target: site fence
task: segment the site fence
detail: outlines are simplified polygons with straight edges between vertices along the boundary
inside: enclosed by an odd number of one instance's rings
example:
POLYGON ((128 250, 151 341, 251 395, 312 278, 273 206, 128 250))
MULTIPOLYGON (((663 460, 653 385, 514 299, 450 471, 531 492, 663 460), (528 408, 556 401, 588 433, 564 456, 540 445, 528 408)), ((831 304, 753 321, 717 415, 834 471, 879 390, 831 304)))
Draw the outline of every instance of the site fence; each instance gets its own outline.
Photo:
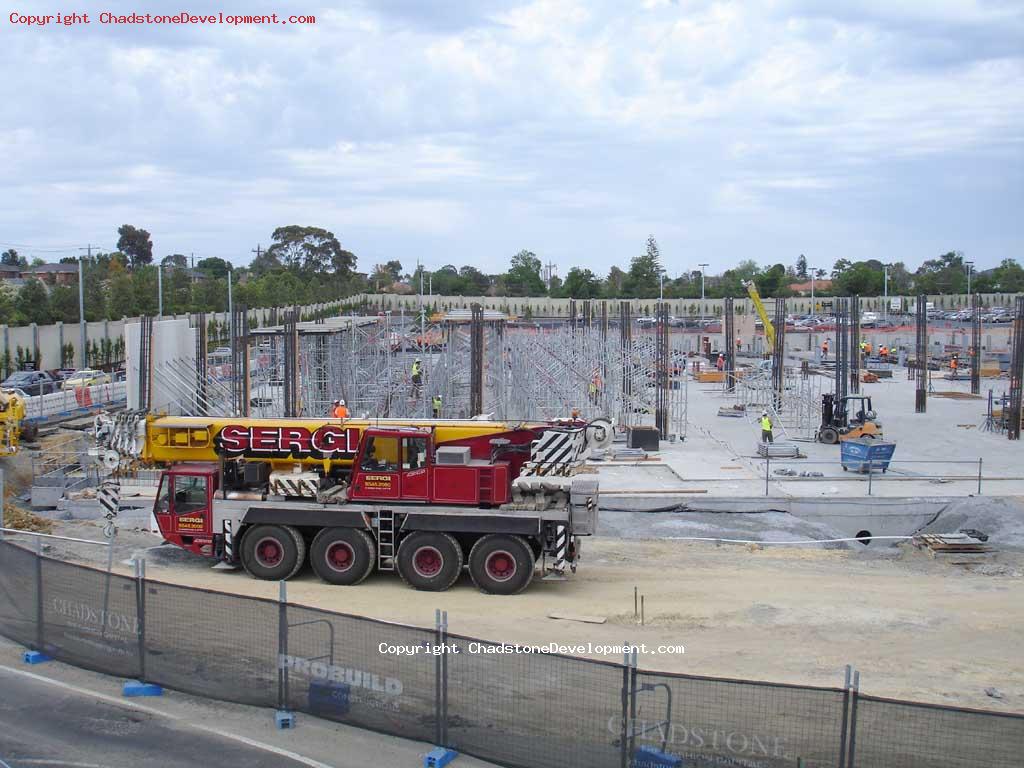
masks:
POLYGON ((54 417, 86 413, 90 411, 125 403, 126 397, 126 383, 121 381, 84 387, 76 387, 47 394, 37 395, 29 394, 25 401, 26 419, 30 421, 44 421, 54 417))
POLYGON ((435 629, 424 629, 290 604, 285 598, 283 582, 279 601, 220 593, 148 580, 140 560, 133 578, 46 557, 7 540, 0 542, 0 634, 54 658, 105 673, 152 682, 192 694, 247 704, 302 712, 388 734, 439 744, 501 764, 525 768, 616 768, 679 765, 660 757, 666 753, 681 757, 683 766, 816 767, 963 768, 982 765, 994 768, 1018 766, 1024 750, 1024 716, 862 696, 856 683, 827 688, 649 672, 638 669, 635 648, 619 664, 545 652, 531 652, 449 633, 440 612, 435 629))

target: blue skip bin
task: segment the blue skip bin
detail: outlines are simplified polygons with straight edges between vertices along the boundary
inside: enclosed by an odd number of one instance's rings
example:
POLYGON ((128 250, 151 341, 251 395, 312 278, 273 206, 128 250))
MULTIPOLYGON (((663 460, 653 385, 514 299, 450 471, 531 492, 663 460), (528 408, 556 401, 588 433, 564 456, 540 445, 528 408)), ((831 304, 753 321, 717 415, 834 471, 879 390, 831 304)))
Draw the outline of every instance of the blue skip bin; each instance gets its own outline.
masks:
POLYGON ((884 473, 888 468, 896 447, 895 443, 867 437, 841 441, 841 462, 844 470, 850 470, 861 473, 867 473, 870 465, 872 473, 880 470, 884 473))

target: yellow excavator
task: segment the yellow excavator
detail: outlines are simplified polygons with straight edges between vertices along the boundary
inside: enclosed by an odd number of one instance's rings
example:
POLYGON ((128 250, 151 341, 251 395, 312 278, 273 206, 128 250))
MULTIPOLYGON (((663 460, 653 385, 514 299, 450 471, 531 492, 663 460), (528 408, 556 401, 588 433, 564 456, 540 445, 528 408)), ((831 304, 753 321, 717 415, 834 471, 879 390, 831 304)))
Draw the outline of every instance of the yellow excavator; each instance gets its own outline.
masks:
POLYGON ((29 440, 34 440, 37 432, 35 425, 24 424, 26 413, 26 404, 23 396, 12 390, 0 390, 0 457, 14 456, 20 449, 22 439, 29 440))
POLYGON ((744 281, 743 285, 746 289, 763 324, 766 342, 766 350, 769 354, 773 351, 775 343, 775 330, 760 296, 754 281, 744 281))

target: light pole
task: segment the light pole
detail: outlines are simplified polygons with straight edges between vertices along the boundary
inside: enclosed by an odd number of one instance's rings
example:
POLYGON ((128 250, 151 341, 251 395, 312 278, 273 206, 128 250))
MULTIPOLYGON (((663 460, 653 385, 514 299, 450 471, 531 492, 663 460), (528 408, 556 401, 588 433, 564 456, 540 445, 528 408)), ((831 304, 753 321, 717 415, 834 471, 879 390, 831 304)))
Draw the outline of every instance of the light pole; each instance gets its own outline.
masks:
POLYGON ((80 365, 83 370, 88 367, 87 356, 87 328, 84 310, 84 257, 79 257, 79 302, 80 324, 80 365))
MULTIPOLYGON (((228 315, 229 341, 234 338, 234 323, 233 312, 232 289, 232 276, 233 274, 232 265, 228 264, 227 281, 228 315)), ((234 346, 232 341, 231 343, 232 347, 234 346)))
POLYGON ((659 303, 664 303, 663 283, 664 273, 659 271, 659 303))
POLYGON ((705 317, 705 268, 709 265, 706 263, 698 263, 701 273, 701 297, 700 314, 701 322, 703 322, 705 317))
POLYGON ((157 264, 158 272, 158 318, 162 320, 163 310, 163 301, 162 278, 162 264, 157 264))
POLYGON ((813 318, 817 313, 815 301, 815 275, 816 269, 812 267, 809 268, 810 278, 810 287, 811 310, 810 314, 813 318))
POLYGON ((974 263, 973 261, 969 261, 964 263, 967 268, 967 293, 969 297, 971 294, 971 279, 974 263))
POLYGON ((884 319, 888 319, 889 304, 888 295, 888 275, 889 265, 883 265, 884 277, 884 319))

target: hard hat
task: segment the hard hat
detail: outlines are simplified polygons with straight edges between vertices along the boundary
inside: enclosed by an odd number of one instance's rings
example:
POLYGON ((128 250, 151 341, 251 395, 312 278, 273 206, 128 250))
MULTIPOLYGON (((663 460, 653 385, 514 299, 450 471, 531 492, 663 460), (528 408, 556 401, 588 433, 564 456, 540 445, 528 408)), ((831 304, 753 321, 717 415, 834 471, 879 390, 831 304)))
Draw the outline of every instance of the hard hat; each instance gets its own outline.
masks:
POLYGON ((419 362, 422 360, 418 357, 416 357, 415 360, 415 362, 419 362))
POLYGON ((339 399, 337 402, 338 405, 343 406, 346 404, 344 399, 339 399))
POLYGON ((335 405, 337 405, 341 404, 341 401, 337 399, 333 401, 334 406, 335 405))
POLYGON ((762 412, 762 416, 767 416, 768 414, 769 413, 765 410, 763 411, 762 412))

